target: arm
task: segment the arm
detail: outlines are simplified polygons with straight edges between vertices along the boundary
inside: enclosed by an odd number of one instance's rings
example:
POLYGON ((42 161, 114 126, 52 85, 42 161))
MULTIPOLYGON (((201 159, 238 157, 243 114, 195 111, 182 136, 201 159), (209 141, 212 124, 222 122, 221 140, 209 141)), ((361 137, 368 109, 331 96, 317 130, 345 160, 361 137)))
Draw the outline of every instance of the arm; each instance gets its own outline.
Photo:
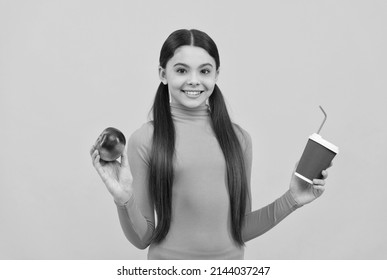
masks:
POLYGON ((297 203, 293 198, 289 190, 279 198, 270 204, 258 210, 246 214, 245 219, 244 227, 242 229, 242 236, 244 241, 246 242, 259 236, 263 234, 272 228, 280 222, 291 213, 295 210, 300 207, 297 203))
MULTIPOLYGON (((242 231, 243 240, 246 242, 263 234, 275 226, 295 210, 319 197, 324 192, 325 179, 327 178, 328 174, 326 170, 322 171, 323 179, 315 179, 312 185, 307 184, 293 174, 291 180, 289 189, 287 192, 270 204, 258 210, 251 212, 251 198, 248 204, 247 202, 245 221, 242 231)), ((250 184, 252 160, 252 144, 251 137, 245 131, 245 143, 244 154, 246 166, 246 173, 248 180, 250 198, 251 196, 251 188, 250 184)))
POLYGON ((322 171, 323 179, 313 179, 313 186, 307 183, 295 176, 293 172, 289 190, 279 198, 272 203, 256 211, 249 213, 245 216, 245 223, 242 232, 243 240, 246 242, 263 234, 275 226, 295 210, 312 201, 319 197, 324 191, 325 179, 327 178, 328 174, 326 170, 322 171))
POLYGON ((147 154, 149 145, 148 137, 149 131, 149 126, 144 125, 141 129, 137 130, 132 136, 125 147, 125 151, 121 157, 121 162, 117 161, 108 162, 101 160, 98 150, 95 145, 91 148, 90 152, 94 166, 108 190, 113 197, 117 207, 120 223, 125 235, 130 242, 138 248, 144 249, 150 244, 154 229, 154 220, 153 207, 149 197, 148 190, 147 176, 148 168, 147 154))
POLYGON ((292 196, 290 190, 273 202, 265 207, 251 212, 251 187, 252 155, 252 141, 250 135, 244 130, 244 142, 242 142, 244 147, 244 154, 247 178, 248 182, 249 200, 246 207, 246 212, 244 225, 242 229, 242 239, 246 242, 261 235, 271 229, 296 209, 299 207, 299 206, 292 196))
POLYGON ((120 205, 116 202, 119 219, 122 229, 127 239, 135 246, 140 249, 144 249, 148 247, 151 241, 154 229, 154 223, 151 218, 147 218, 143 216, 140 210, 137 205, 133 195, 125 205, 120 205))
POLYGON ((133 193, 129 200, 123 205, 116 202, 119 219, 123 231, 127 239, 135 246, 140 249, 144 249, 148 247, 151 241, 155 226, 154 212, 148 189, 148 170, 149 158, 148 156, 150 140, 149 133, 149 125, 144 125, 141 129, 137 130, 130 138, 128 142, 128 158, 130 162, 130 169, 133 176, 133 184, 132 182, 133 193))

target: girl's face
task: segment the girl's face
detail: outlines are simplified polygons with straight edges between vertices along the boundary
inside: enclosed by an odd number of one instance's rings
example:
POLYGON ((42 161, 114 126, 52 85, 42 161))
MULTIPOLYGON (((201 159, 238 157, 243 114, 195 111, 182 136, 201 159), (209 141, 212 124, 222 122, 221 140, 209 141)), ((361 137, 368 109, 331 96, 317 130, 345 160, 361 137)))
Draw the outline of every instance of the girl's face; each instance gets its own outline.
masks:
POLYGON ((161 67, 159 69, 160 78, 163 83, 168 85, 171 101, 189 108, 194 108, 205 104, 207 99, 209 98, 213 91, 217 80, 219 71, 216 68, 215 60, 209 55, 207 51, 199 47, 191 46, 182 46, 175 51, 174 55, 168 62, 165 69, 161 67))

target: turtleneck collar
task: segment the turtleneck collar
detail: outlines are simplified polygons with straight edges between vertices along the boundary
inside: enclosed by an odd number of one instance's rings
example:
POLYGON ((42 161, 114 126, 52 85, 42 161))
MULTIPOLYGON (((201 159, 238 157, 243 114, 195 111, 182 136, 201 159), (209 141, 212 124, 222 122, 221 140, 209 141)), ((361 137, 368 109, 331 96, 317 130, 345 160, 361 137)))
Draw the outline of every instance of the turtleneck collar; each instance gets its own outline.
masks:
POLYGON ((190 118, 199 117, 205 117, 209 116, 210 110, 209 112, 209 108, 207 105, 203 105, 195 108, 189 108, 177 103, 170 103, 171 112, 172 116, 179 117, 192 117, 190 118))

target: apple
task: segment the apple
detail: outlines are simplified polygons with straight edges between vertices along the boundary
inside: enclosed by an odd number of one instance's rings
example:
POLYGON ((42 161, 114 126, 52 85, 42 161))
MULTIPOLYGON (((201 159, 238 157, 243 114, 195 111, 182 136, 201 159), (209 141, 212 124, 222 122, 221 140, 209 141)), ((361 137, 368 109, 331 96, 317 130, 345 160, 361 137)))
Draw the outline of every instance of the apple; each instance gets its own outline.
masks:
POLYGON ((124 135, 121 131, 117 129, 112 127, 108 127, 100 134, 96 142, 96 148, 98 149, 101 159, 105 161, 113 161, 117 159, 123 154, 124 148, 126 144, 126 140, 124 135))

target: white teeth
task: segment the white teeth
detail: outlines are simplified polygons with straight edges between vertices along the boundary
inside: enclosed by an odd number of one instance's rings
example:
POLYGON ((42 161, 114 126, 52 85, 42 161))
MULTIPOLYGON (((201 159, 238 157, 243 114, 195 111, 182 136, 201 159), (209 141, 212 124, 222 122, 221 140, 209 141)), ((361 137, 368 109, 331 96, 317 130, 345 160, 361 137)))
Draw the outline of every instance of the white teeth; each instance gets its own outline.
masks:
POLYGON ((194 96, 199 96, 201 93, 201 91, 184 91, 187 95, 194 96))

